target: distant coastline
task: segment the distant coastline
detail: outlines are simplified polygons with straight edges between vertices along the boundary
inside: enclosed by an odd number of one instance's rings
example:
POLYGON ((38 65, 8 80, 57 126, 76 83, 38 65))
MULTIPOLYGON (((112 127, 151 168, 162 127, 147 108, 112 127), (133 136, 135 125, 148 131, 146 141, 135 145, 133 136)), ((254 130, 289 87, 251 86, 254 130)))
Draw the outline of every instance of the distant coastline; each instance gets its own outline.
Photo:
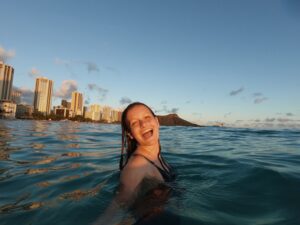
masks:
MULTIPOLYGON (((120 124, 120 121, 110 122, 104 120, 96 121, 92 120, 88 118, 84 118, 83 116, 76 116, 72 118, 67 118, 54 115, 45 116, 41 114, 37 114, 39 115, 34 115, 31 117, 20 117, 15 119, 28 120, 36 120, 57 121, 66 121, 87 122, 95 123, 110 124, 120 124)), ((200 125, 192 123, 181 118, 176 114, 170 114, 166 115, 157 115, 160 125, 165 126, 181 126, 200 127, 205 127, 202 125, 200 125)))

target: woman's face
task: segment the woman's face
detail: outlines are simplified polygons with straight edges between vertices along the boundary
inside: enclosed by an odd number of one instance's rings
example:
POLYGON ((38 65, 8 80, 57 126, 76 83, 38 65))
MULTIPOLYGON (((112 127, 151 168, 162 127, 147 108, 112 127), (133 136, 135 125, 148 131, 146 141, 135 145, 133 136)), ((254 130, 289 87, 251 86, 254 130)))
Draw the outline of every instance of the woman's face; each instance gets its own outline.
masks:
POLYGON ((159 123, 157 117, 154 117, 151 112, 148 108, 142 105, 136 105, 128 111, 127 116, 127 122, 129 126, 130 130, 129 136, 130 138, 134 138, 140 146, 148 146, 153 145, 158 143, 159 135, 159 123))

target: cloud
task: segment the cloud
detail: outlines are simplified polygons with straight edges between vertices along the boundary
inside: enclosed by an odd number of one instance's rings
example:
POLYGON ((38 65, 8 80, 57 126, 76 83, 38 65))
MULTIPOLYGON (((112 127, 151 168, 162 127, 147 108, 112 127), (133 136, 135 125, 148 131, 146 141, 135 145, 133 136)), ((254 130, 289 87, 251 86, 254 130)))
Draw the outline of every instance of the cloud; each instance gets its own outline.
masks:
POLYGON ((105 99, 108 92, 108 90, 98 86, 99 85, 93 84, 88 84, 88 89, 91 91, 96 91, 99 96, 98 97, 100 101, 103 101, 105 99))
POLYGON ((267 118, 266 117, 265 122, 269 122, 267 123, 272 122, 273 122, 277 119, 273 118, 267 118))
MULTIPOLYGON (((169 113, 173 114, 177 114, 179 110, 179 108, 175 108, 175 107, 170 109, 164 104, 162 109, 158 109, 154 110, 156 114, 157 113, 159 113, 163 112, 161 113, 166 113, 171 114, 169 113)), ((165 102, 164 100, 163 102, 165 102)))
POLYGON ((243 91, 244 91, 244 88, 242 87, 236 90, 232 90, 229 94, 231 95, 229 96, 235 96, 239 94, 243 91))
POLYGON ((300 120, 282 117, 271 117, 267 118, 263 119, 265 120, 258 119, 252 120, 248 120, 250 123, 251 121, 253 122, 247 125, 244 123, 247 121, 237 120, 235 122, 237 126, 241 126, 246 127, 249 125, 249 127, 264 128, 280 127, 283 128, 300 128, 300 124, 299 122, 300 120))
POLYGON ((29 72, 28 74, 31 78, 35 78, 43 76, 42 75, 40 71, 33 67, 29 72))
POLYGON ((254 102, 253 100, 254 104, 259 104, 269 99, 266 97, 264 97, 263 93, 259 92, 255 92, 254 94, 253 92, 254 102))
POLYGON ((77 82, 74 80, 64 80, 62 83, 61 87, 55 92, 54 96, 57 97, 64 99, 70 99, 73 91, 77 91, 78 87, 77 82))
POLYGON ((90 97, 88 95, 85 100, 85 105, 89 105, 90 103, 90 97))
POLYGON ((177 114, 179 110, 179 108, 172 108, 172 109, 168 111, 168 113, 177 114))
POLYGON ((34 91, 28 88, 24 87, 13 87, 14 90, 21 92, 21 103, 24 104, 33 105, 34 91))
POLYGON ((1 45, 0 48, 0 61, 1 61, 5 62, 11 58, 13 58, 15 55, 15 51, 13 50, 5 50, 1 45))
POLYGON ((163 112, 166 113, 171 114, 169 113, 173 114, 177 114, 179 110, 179 108, 173 108, 169 109, 167 106, 167 102, 168 103, 166 100, 162 100, 160 104, 161 104, 163 108, 159 110, 160 109, 156 110, 155 109, 155 113, 163 112))
POLYGON ((56 58, 54 62, 55 64, 64 66, 67 70, 72 76, 76 76, 76 73, 74 73, 71 65, 73 63, 70 61, 61 59, 57 58, 56 58))
POLYGON ((277 118, 277 121, 281 123, 293 122, 293 120, 288 118, 277 118))
POLYGON ((255 104, 259 104, 269 99, 265 97, 257 97, 259 98, 255 98, 254 101, 255 104))
POLYGON ((94 72, 92 71, 99 72, 100 71, 97 65, 98 64, 96 64, 92 62, 87 62, 83 63, 87 66, 88 73, 94 72))
POLYGON ((286 116, 294 116, 294 114, 292 113, 286 113, 286 116))
POLYGON ((120 100, 120 104, 123 105, 124 105, 127 104, 125 105, 132 103, 132 100, 130 98, 126 97, 122 97, 120 100))
POLYGON ((234 122, 239 123, 244 122, 244 120, 237 120, 234 122))
MULTIPOLYGON (((95 72, 99 72, 100 70, 97 64, 93 62, 89 61, 85 61, 71 60, 66 60, 58 58, 57 57, 54 61, 55 64, 59 65, 63 65, 71 74, 72 75, 76 75, 73 71, 73 67, 77 65, 85 65, 88 73, 95 72)), ((113 70, 113 68, 109 67, 109 69, 113 70)))

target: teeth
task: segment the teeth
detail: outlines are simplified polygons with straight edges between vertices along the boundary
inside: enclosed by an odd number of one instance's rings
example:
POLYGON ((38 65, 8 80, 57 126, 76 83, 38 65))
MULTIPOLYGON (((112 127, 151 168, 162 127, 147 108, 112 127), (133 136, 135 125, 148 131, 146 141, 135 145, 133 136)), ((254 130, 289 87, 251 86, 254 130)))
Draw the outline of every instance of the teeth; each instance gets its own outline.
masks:
POLYGON ((144 133, 143 131, 143 135, 151 131, 152 133, 152 129, 148 129, 150 130, 146 130, 144 133))
POLYGON ((152 136, 153 134, 153 130, 151 129, 143 133, 143 137, 148 138, 152 136))

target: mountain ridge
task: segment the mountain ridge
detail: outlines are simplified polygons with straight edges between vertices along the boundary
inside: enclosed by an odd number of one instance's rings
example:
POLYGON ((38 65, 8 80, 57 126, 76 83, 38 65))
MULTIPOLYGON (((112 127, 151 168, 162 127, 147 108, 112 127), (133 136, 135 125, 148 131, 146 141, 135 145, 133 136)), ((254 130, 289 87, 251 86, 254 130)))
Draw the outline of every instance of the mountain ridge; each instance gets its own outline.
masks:
POLYGON ((186 126, 199 127, 203 127, 200 125, 198 125, 185 120, 181 118, 176 114, 170 114, 166 115, 157 115, 160 125, 165 126, 186 126))

